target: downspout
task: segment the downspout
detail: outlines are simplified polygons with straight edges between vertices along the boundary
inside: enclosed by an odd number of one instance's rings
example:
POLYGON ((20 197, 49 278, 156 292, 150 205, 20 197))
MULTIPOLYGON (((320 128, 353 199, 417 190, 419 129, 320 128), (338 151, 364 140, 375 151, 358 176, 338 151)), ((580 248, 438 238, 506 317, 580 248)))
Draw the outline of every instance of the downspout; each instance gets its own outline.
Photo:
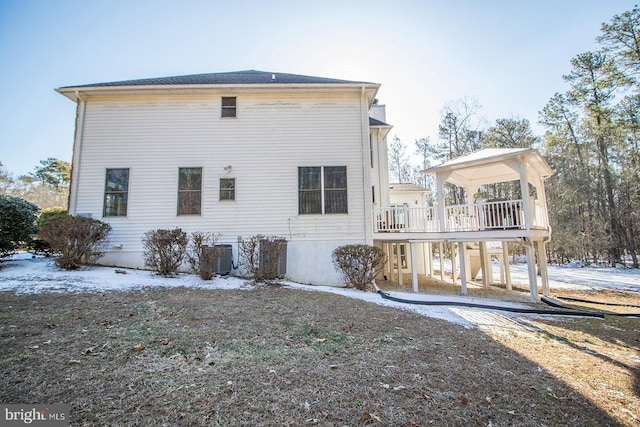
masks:
POLYGON ((78 90, 76 90, 77 103, 76 120, 76 128, 74 138, 71 177, 68 204, 68 214, 75 215, 77 207, 77 195, 80 155, 82 147, 82 142, 84 130, 84 126, 86 107, 86 100, 82 99, 78 90))
POLYGON ((373 244, 372 230, 373 226, 373 216, 368 214, 373 210, 371 195, 371 186, 369 162, 369 133, 368 110, 366 100, 366 93, 364 84, 361 88, 361 98, 360 102, 361 110, 361 127, 362 139, 361 143, 362 151, 363 194, 364 208, 364 230, 365 244, 369 245, 373 244))

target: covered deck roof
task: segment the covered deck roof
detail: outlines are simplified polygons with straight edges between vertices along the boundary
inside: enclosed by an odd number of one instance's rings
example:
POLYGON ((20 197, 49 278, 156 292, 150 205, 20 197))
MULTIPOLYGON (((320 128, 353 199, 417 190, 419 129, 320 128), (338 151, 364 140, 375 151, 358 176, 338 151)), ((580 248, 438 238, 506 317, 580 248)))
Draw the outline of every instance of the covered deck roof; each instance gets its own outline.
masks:
POLYGON ((428 174, 434 176, 443 176, 445 181, 462 187, 473 187, 477 188, 482 185, 520 180, 519 166, 526 163, 526 172, 529 182, 536 182, 536 177, 544 179, 553 175, 553 171, 541 154, 536 149, 526 148, 487 148, 446 162, 441 165, 423 170, 428 174))

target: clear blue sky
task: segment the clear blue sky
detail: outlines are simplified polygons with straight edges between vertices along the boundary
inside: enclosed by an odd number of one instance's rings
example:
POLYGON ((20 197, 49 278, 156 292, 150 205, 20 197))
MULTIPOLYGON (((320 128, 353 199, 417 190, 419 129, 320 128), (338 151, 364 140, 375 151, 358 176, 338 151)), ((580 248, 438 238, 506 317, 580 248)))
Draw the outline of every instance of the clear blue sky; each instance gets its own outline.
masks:
POLYGON ((387 121, 395 127, 391 132, 412 148, 414 140, 426 136, 436 139, 441 108, 446 102, 467 96, 477 98, 489 123, 503 117, 525 118, 536 124, 539 112, 554 93, 567 90, 561 75, 569 73, 571 57, 594 48, 602 23, 633 7, 635 1, 611 0, 391 0, 256 1, 134 0, 0 0, 0 160, 8 171, 19 175, 33 170, 39 161, 50 156, 71 161, 76 105, 53 90, 62 86, 140 78, 252 69, 375 82, 383 84, 377 98, 387 106, 387 121))

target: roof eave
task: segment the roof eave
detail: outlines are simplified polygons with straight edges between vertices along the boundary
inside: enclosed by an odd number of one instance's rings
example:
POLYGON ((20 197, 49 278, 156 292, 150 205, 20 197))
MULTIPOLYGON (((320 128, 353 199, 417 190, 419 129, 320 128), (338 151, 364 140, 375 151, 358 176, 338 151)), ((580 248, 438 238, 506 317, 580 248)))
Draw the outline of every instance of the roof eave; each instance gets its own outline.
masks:
POLYGON ((83 96, 147 94, 155 92, 160 93, 178 92, 189 93, 216 93, 247 92, 256 91, 260 92, 299 91, 311 90, 316 91, 359 91, 365 89, 370 107, 381 85, 376 83, 294 83, 290 84, 270 83, 268 84, 193 84, 171 85, 140 85, 118 86, 72 86, 56 88, 55 91, 75 102, 83 96))

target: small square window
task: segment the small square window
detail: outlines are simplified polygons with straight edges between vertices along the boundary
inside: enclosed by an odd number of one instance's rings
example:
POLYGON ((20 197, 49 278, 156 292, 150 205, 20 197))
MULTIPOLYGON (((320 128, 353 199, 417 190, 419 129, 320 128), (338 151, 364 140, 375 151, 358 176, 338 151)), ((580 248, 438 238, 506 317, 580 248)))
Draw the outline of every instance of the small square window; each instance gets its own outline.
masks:
POLYGON ((235 178, 220 178, 220 200, 235 200, 235 178))
POLYGON ((222 97, 222 102, 221 117, 225 118, 226 117, 236 117, 236 97, 222 97))

